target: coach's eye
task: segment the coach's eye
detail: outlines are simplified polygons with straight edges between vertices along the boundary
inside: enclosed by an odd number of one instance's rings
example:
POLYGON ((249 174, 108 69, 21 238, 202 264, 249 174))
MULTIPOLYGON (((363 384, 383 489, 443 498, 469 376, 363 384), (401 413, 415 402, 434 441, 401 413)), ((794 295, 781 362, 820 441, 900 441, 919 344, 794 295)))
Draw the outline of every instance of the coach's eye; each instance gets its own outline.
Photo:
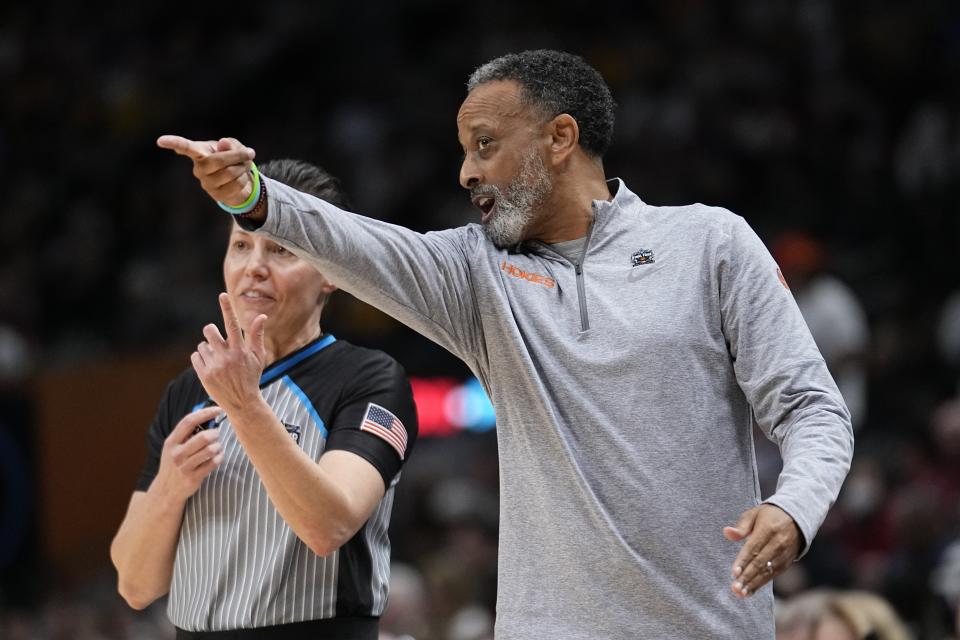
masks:
POLYGON ((485 136, 481 136, 483 137, 478 138, 477 143, 478 149, 482 151, 490 144, 493 142, 492 138, 485 136))

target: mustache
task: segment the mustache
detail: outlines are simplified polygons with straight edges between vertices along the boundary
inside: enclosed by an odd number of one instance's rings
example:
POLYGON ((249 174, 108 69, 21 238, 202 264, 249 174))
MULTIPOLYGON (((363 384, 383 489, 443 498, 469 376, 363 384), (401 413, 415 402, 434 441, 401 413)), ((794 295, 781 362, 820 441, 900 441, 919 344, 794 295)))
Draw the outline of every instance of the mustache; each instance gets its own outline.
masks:
POLYGON ((471 199, 477 197, 485 196, 490 197, 497 197, 501 195, 501 191, 498 187, 491 185, 478 185, 470 188, 470 195, 471 199))

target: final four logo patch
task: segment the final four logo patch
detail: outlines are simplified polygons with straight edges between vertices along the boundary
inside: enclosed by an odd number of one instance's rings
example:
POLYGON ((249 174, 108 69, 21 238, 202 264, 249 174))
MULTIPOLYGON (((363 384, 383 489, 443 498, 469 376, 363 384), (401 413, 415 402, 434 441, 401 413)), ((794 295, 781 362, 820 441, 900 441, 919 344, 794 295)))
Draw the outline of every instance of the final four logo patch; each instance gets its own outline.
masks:
POLYGON ((653 251, 649 249, 642 248, 631 255, 631 262, 633 267, 647 264, 651 264, 655 262, 653 251))

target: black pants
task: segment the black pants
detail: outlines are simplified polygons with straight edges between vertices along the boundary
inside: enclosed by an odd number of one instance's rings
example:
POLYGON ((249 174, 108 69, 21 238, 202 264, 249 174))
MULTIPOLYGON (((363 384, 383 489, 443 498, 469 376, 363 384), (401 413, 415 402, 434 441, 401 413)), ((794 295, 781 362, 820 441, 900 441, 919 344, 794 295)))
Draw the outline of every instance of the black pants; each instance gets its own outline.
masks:
POLYGON ((176 635, 177 640, 333 640, 378 640, 378 618, 368 617, 352 617, 310 621, 249 629, 203 632, 191 632, 177 628, 176 635))

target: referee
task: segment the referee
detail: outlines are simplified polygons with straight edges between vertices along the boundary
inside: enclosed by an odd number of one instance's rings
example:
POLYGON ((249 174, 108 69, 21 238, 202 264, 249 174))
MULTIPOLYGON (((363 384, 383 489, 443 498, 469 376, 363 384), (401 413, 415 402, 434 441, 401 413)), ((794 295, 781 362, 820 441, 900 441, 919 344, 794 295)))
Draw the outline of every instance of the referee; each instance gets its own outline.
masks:
MULTIPOLYGON (((233 223, 224 263, 225 293, 220 295, 225 335, 213 323, 203 329, 205 339, 191 356, 192 366, 169 383, 148 433, 148 456, 124 519, 110 549, 118 574, 118 591, 133 608, 142 609, 169 591, 168 612, 180 638, 326 638, 375 640, 388 592, 390 545, 387 533, 395 487, 417 436, 417 420, 410 385, 400 365, 383 352, 357 347, 321 331, 319 319, 328 296, 336 289, 307 262, 263 236, 248 233, 233 223)), ((264 164, 263 173, 341 206, 347 206, 337 180, 318 167, 291 159, 264 164)))

